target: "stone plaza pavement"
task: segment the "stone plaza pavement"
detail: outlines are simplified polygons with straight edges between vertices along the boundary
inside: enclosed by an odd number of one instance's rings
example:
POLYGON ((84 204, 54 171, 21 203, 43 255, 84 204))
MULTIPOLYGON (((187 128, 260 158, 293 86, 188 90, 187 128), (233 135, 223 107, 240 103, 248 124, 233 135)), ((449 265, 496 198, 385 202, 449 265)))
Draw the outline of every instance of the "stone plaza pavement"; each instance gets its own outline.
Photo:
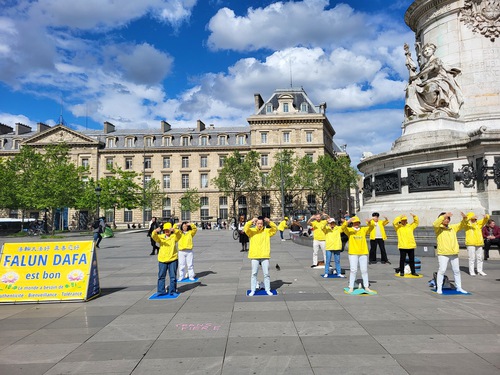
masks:
MULTIPOLYGON (((373 296, 354 296, 343 293, 348 279, 322 279, 320 269, 311 269, 312 249, 288 241, 281 242, 278 235, 272 238, 271 280, 277 296, 245 296, 250 282, 250 263, 229 231, 199 231, 195 239, 195 270, 200 282, 191 284, 179 284, 181 295, 176 300, 147 300, 156 291, 157 271, 157 256, 149 256, 150 244, 144 232, 118 233, 115 238, 104 239, 98 252, 101 296, 88 302, 37 304, 0 305, 0 375, 77 374, 222 374, 226 375, 253 374, 321 375, 326 374, 454 374, 500 374, 500 260, 491 260, 485 263, 486 277, 471 277, 466 272, 466 260, 461 260, 463 287, 473 294, 469 296, 439 296, 429 291, 428 282, 437 267, 437 258, 422 258, 422 279, 403 279, 395 277, 396 255, 391 256, 392 265, 369 265, 370 284, 380 294, 373 296), (275 270, 277 262, 282 270, 275 270)), ((347 255, 342 253, 342 267, 347 268, 347 255)), ((1 238, 1 243, 21 240, 1 238)), ((449 269, 447 275, 454 279, 449 269)))

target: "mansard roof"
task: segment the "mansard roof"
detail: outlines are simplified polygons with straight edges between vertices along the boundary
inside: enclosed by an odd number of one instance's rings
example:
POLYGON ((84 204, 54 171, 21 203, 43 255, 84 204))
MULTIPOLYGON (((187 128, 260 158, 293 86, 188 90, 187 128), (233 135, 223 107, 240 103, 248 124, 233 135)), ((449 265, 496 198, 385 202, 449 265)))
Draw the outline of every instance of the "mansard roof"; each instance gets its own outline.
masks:
POLYGON ((302 114, 318 114, 320 113, 318 109, 312 102, 307 95, 303 88, 290 88, 288 89, 276 89, 272 95, 257 111, 256 115, 263 115, 267 114, 266 109, 268 104, 271 104, 273 109, 277 109, 279 106, 279 99, 285 96, 293 98, 293 107, 297 110, 301 110, 301 104, 306 102, 307 106, 307 111, 301 111, 302 114))

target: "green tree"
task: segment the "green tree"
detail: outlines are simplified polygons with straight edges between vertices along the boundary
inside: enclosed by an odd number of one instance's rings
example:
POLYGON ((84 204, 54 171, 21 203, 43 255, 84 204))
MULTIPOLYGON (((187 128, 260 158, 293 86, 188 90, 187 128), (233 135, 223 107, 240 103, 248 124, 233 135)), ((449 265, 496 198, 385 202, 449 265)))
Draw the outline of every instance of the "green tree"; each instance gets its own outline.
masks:
POLYGON ((358 177, 357 171, 351 167, 349 158, 345 156, 334 158, 329 155, 321 155, 316 163, 314 184, 312 190, 315 194, 320 205, 320 209, 324 210, 326 204, 330 198, 337 196, 342 196, 348 190, 356 185, 358 177))
POLYGON ((142 203, 143 207, 151 208, 153 210, 157 209, 161 209, 163 205, 163 198, 165 198, 165 193, 161 189, 161 184, 159 180, 153 178, 145 184, 144 188, 143 197, 143 201, 142 203))
POLYGON ((195 187, 194 189, 189 189, 184 193, 180 199, 180 205, 181 211, 185 211, 192 212, 198 210, 201 206, 200 198, 199 195, 198 191, 195 187))
POLYGON ((17 197, 15 189, 15 184, 16 172, 13 167, 10 159, 0 159, 0 208, 9 209, 15 209, 19 207, 17 200, 17 197))
POLYGON ((250 192, 257 190, 260 184, 259 155, 256 151, 251 151, 243 155, 238 151, 235 151, 230 157, 226 158, 225 162, 217 177, 212 181, 219 190, 231 199, 231 213, 232 217, 236 218, 236 203, 239 198, 250 192))

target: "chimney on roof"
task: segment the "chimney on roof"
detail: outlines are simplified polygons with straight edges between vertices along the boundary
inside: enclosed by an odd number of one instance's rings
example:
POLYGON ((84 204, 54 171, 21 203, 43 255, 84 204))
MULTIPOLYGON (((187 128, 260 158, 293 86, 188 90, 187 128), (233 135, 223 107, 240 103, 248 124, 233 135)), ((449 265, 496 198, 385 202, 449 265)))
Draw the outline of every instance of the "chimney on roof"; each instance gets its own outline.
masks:
POLYGON ((115 125, 107 121, 105 121, 104 124, 104 134, 108 134, 115 131, 115 125))
POLYGON ((165 133, 171 130, 171 126, 167 121, 163 121, 162 119, 161 124, 161 130, 164 134, 165 133))
POLYGON ((32 130, 32 128, 31 127, 21 123, 16 123, 16 135, 19 135, 31 132, 32 130))
POLYGON ((197 131, 200 132, 204 130, 205 130, 205 125, 201 120, 197 120, 197 131))
POLYGON ((259 109, 263 106, 264 102, 260 94, 259 93, 255 93, 254 95, 255 111, 257 113, 259 109))
POLYGON ((0 134, 7 134, 13 132, 14 129, 11 127, 2 123, 0 123, 0 134))
POLYGON ((37 124, 37 132, 40 133, 41 133, 51 128, 49 125, 48 125, 40 122, 38 123, 37 124))

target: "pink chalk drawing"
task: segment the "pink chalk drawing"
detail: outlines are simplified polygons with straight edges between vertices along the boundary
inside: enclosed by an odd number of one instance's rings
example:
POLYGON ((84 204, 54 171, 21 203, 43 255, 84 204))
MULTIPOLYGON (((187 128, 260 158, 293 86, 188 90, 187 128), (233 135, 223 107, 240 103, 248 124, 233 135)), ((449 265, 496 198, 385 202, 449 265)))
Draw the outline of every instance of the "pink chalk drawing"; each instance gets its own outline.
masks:
POLYGON ((76 269, 77 270, 72 270, 68 275, 67 277, 69 281, 74 282, 82 281, 84 279, 84 275, 83 271, 76 269))
POLYGON ((182 324, 176 324, 176 328, 177 328, 183 331, 187 330, 192 331, 218 331, 221 327, 221 325, 217 325, 210 323, 201 323, 195 324, 189 323, 184 323, 182 324))

